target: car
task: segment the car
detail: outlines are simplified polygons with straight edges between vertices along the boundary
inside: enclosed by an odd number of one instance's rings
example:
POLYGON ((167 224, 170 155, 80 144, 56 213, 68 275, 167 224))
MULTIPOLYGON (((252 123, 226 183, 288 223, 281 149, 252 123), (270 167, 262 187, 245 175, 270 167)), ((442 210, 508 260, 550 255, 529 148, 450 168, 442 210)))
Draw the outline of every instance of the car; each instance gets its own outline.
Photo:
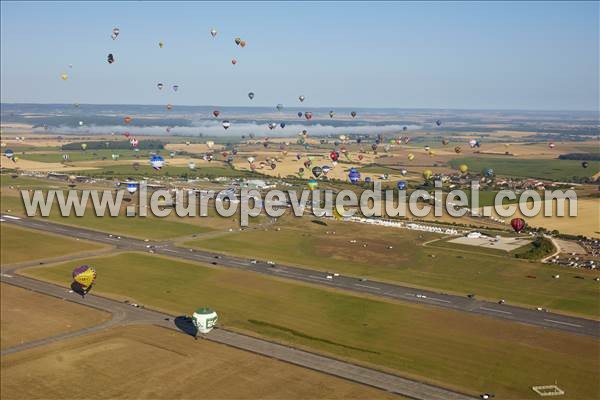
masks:
POLYGON ((276 264, 272 261, 270 260, 266 262, 268 263, 266 264, 270 265, 274 265, 276 264))
POLYGON ((335 277, 339 277, 341 275, 338 273, 333 273, 334 278, 335 277))
POLYGON ((252 264, 257 264, 257 260, 254 259, 249 262, 252 264))
POLYGON ((418 294, 415 296, 418 298, 422 298, 426 299, 427 297, 426 295, 418 294))
POLYGON ((149 242, 149 239, 144 239, 144 242, 149 242))
POLYGON ((536 307, 536 310, 542 312, 547 312, 547 309, 540 307, 536 307))
POLYGON ((222 257, 218 255, 215 255, 214 257, 215 259, 219 259, 222 257))
POLYGON ((504 299, 500 299, 498 302, 498 304, 504 304, 505 302, 505 300, 504 299))
POLYGON ((475 294, 468 294, 467 297, 471 299, 475 298, 475 294))
POLYGON ((214 261, 210 263, 213 265, 217 265, 217 262, 214 261))
POLYGON ((332 275, 328 275, 327 274, 326 279, 331 280, 333 279, 333 276, 332 275))
POLYGON ((367 278, 360 278, 361 283, 362 282, 366 282, 367 280, 367 278))

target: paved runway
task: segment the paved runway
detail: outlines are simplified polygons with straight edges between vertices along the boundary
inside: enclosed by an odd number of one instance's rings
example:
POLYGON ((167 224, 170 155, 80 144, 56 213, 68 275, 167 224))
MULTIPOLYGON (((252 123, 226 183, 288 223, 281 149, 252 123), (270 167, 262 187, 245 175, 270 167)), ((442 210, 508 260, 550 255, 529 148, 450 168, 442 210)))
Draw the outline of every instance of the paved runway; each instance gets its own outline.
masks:
POLYGON ((168 242, 146 242, 138 239, 119 237, 96 231, 53 223, 37 219, 20 218, 2 215, 3 222, 30 228, 101 243, 113 245, 120 250, 149 251, 147 246, 152 245, 155 253, 177 258, 206 263, 215 263, 219 266, 241 269, 292 280, 302 281, 334 288, 416 303, 470 313, 567 332, 596 337, 600 337, 600 322, 592 320, 492 302, 470 299, 465 296, 450 295, 433 291, 413 288, 400 285, 374 281, 362 281, 355 277, 337 276, 327 280, 328 274, 310 269, 281 265, 269 265, 265 262, 253 263, 247 259, 176 246, 168 242))

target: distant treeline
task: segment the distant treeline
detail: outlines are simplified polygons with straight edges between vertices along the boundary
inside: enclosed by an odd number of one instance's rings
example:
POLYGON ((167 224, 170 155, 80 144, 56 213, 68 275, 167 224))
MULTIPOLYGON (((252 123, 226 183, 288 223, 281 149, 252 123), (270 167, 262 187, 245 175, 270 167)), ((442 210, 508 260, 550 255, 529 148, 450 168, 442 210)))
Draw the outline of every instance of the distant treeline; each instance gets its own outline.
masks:
MULTIPOLYGON (((117 141, 101 142, 97 141, 83 142, 74 142, 66 144, 62 146, 62 150, 80 150, 82 149, 81 145, 86 142, 87 146, 87 150, 119 149, 127 150, 133 148, 129 141, 125 140, 126 141, 117 141)), ((140 141, 137 147, 141 150, 160 150, 165 148, 163 142, 156 140, 144 140, 140 141)))
POLYGON ((600 153, 570 153, 566 154, 561 154, 558 158, 562 160, 575 160, 596 161, 600 161, 600 153))

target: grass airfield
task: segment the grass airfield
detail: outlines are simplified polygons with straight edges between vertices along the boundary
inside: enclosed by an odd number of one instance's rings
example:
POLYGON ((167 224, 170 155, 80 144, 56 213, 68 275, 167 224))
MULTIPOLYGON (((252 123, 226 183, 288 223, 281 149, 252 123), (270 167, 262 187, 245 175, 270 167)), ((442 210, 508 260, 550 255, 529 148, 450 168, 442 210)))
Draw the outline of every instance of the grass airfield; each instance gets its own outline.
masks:
MULTIPOLYGON (((93 292, 119 299, 126 299, 177 314, 188 314, 200 304, 209 304, 220 312, 220 326, 472 393, 493 392, 500 398, 537 399, 530 386, 557 382, 569 399, 597 398, 600 390, 594 376, 600 351, 599 340, 488 318, 362 296, 231 270, 224 270, 142 253, 125 253, 84 259, 100 273, 93 292)), ((481 297, 599 319, 597 272, 574 270, 514 259, 511 254, 486 249, 451 246, 439 235, 328 220, 326 227, 311 222, 312 218, 281 218, 275 226, 263 226, 264 216, 252 221, 250 230, 240 231, 236 220, 218 217, 211 207, 209 218, 97 218, 88 213, 82 218, 61 218, 54 209, 49 220, 110 233, 152 240, 174 240, 188 246, 340 273, 481 297)), ((27 390, 30 398, 84 397, 92 391, 100 397, 184 397, 202 385, 204 396, 218 398, 387 398, 389 394, 282 363, 152 327, 133 326, 113 329, 2 357, 2 398, 16 398, 32 378, 43 383, 27 390), (71 383, 95 375, 92 390, 71 383), (122 368, 110 368, 117 362, 122 368)), ((118 161, 111 160, 109 153, 74 152, 67 164, 60 163, 59 143, 47 137, 33 145, 29 141, 18 163, 2 162, 2 167, 41 171, 61 171, 113 180, 148 178, 171 183, 177 176, 251 178, 296 176, 308 152, 292 144, 284 152, 278 149, 283 140, 273 140, 267 149, 260 143, 240 146, 232 168, 221 162, 221 144, 214 145, 216 160, 211 163, 196 158, 209 148, 203 143, 168 143, 162 153, 168 164, 158 173, 145 164, 147 159, 122 150, 118 161), (266 167, 251 172, 246 158, 252 155, 258 161, 279 158, 277 168, 266 167), (195 171, 186 166, 190 160, 198 164, 195 171), (167 156, 172 149, 179 152, 173 159, 167 156), (296 160, 296 151, 304 154, 301 161, 296 160)), ((368 151, 369 146, 347 145, 350 156, 333 169, 329 178, 346 181, 349 166, 363 167, 363 178, 390 173, 389 186, 402 178, 419 185, 423 168, 445 173, 453 170, 457 163, 468 162, 472 170, 491 165, 499 176, 517 176, 541 165, 553 166, 544 175, 550 180, 596 173, 596 162, 586 170, 573 163, 554 159, 562 152, 586 151, 586 143, 556 143, 560 150, 550 151, 546 144, 485 144, 485 153, 472 154, 467 145, 460 155, 453 152, 454 145, 432 144, 433 156, 429 156, 420 143, 392 147, 389 153, 368 151), (506 159, 496 154, 507 147, 515 156, 506 159), (399 174, 401 167, 410 170, 406 178, 399 174), (416 155, 413 161, 406 160, 409 153, 416 155)), ((2 347, 75 328, 96 323, 104 318, 72 304, 2 286, 2 347), (25 326, 24 315, 36 320, 25 326)), ((74 247, 81 249, 82 242, 2 225, 2 265, 66 255, 74 247)), ((12 178, 2 174, 2 211, 24 216, 18 189, 67 189, 67 182, 24 177, 12 178)), ((72 261, 25 270, 25 274, 67 287, 73 267, 84 261, 72 261)), ((586 194, 584 212, 576 221, 562 222, 565 232, 595 233, 589 224, 598 201, 585 186, 577 191, 586 194)), ((328 153, 333 144, 320 145, 314 140, 313 165, 331 165, 328 153)), ((338 189, 352 186, 332 181, 321 185, 338 189)), ((104 182, 76 187, 113 189, 104 182)), ((303 179, 311 177, 308 167, 303 179)), ((98 250, 92 244, 85 251, 98 250)))
MULTIPOLYGON (((494 319, 415 305, 356 296, 299 283, 280 280, 245 272, 212 268, 161 257, 132 253, 89 259, 103 279, 95 285, 95 291, 119 299, 126 299, 176 314, 188 313, 199 304, 209 304, 220 311, 220 326, 245 332, 385 369, 431 382, 458 388, 474 393, 490 390, 499 396, 515 398, 534 398, 529 386, 539 382, 553 382, 556 378, 574 398, 592 398, 599 389, 594 383, 593 372, 600 343, 596 339, 541 329, 494 319), (470 354, 465 360, 465 351, 470 354)), ((71 264, 31 268, 24 271, 27 275, 65 285, 64 277, 70 270, 71 264)))

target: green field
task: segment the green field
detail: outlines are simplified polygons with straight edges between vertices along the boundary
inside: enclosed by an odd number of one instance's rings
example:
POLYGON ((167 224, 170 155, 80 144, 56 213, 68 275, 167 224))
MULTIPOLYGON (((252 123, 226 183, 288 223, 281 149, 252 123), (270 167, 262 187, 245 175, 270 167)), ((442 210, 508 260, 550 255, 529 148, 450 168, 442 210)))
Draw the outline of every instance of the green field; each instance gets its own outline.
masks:
POLYGON ((498 157, 469 157, 465 158, 453 159, 449 163, 452 168, 458 168, 459 165, 464 164, 468 165, 470 171, 478 172, 486 168, 493 168, 497 176, 504 177, 536 178, 557 181, 570 181, 575 177, 590 177, 597 173, 600 169, 600 162, 590 160, 588 168, 583 168, 580 161, 571 160, 547 159, 522 159, 511 157, 498 158, 498 157))
MULTIPOLYGON (((112 160, 112 154, 118 154, 120 159, 132 159, 139 158, 145 162, 150 156, 150 150, 143 150, 136 152, 132 150, 116 149, 103 149, 101 150, 58 151, 50 152, 37 151, 27 152, 19 156, 21 159, 42 162, 55 163, 63 161, 62 154, 69 154, 69 159, 68 163, 86 161, 112 160)), ((168 151, 162 150, 161 152, 165 158, 168 158, 168 151)))
POLYGON ((91 170, 74 171, 70 173, 77 175, 104 178, 118 178, 123 179, 127 177, 183 177, 190 179, 195 178, 238 177, 246 177, 255 176, 254 174, 244 171, 238 171, 225 166, 198 167, 192 170, 187 167, 175 166, 168 166, 168 159, 167 165, 158 171, 154 170, 149 164, 148 158, 147 159, 133 160, 131 165, 116 164, 113 166, 106 166, 91 170), (134 169, 133 162, 138 162, 139 166, 134 169))
POLYGON ((440 235, 351 223, 327 221, 328 226, 319 226, 306 218, 290 220, 289 218, 277 225, 281 230, 259 230, 234 233, 225 237, 187 242, 185 246, 193 247, 311 268, 400 283, 460 294, 474 293, 480 297, 492 300, 504 299, 508 302, 534 307, 542 306, 556 312, 567 312, 596 317, 600 316, 599 296, 600 288, 592 279, 597 273, 584 270, 572 270, 540 263, 517 260, 510 254, 503 256, 495 255, 480 249, 469 250, 436 247, 435 243, 424 247, 423 242, 440 238, 440 235), (553 279, 552 274, 561 274, 561 279, 553 279), (528 279, 526 275, 535 275, 538 279, 528 279), (575 279, 576 274, 588 279, 575 279), (353 245, 349 240, 357 240, 353 245))
MULTIPOLYGON (((447 384, 475 393, 494 392, 498 397, 536 398, 529 386, 536 384, 553 383, 556 379, 571 398, 597 398, 599 388, 595 375, 599 341, 591 338, 541 329, 494 319, 413 305, 373 300, 295 283, 286 282, 242 271, 214 269, 155 256, 129 253, 111 257, 89 259, 89 263, 96 268, 98 275, 95 291, 130 300, 177 314, 189 314, 200 305, 208 305, 220 312, 220 326, 246 331, 280 341, 389 369, 430 381, 447 384)), ((25 274, 67 286, 72 265, 66 264, 28 269, 25 274)))
POLYGON ((20 228, 2 223, 0 226, 0 234, 2 239, 0 241, 0 254, 1 264, 4 265, 45 258, 49 258, 62 256, 73 253, 83 252, 101 249, 102 246, 83 241, 80 241, 20 228))

